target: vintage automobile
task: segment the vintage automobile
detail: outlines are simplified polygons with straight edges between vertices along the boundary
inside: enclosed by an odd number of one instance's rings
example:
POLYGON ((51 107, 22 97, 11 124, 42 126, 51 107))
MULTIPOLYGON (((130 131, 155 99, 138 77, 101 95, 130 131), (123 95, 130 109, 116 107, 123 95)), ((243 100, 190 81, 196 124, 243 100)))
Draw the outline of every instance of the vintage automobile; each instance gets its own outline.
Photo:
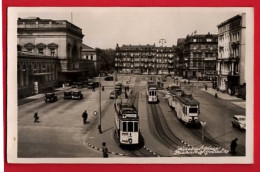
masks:
POLYGON ((108 76, 103 79, 106 81, 113 81, 113 76, 108 76))
POLYGON ((94 86, 95 88, 99 87, 100 83, 99 85, 99 82, 89 82, 87 87, 88 89, 92 89, 94 86))
POLYGON ((246 117, 243 115, 234 115, 232 121, 232 126, 242 130, 246 130, 246 117))
POLYGON ((64 99, 72 99, 72 91, 65 91, 64 94, 64 99))
POLYGON ((80 100, 83 99, 83 93, 82 95, 81 91, 72 91, 72 99, 80 100))
POLYGON ((110 94, 110 99, 114 99, 118 97, 120 95, 120 91, 115 89, 116 90, 111 91, 110 94))
POLYGON ((84 81, 82 81, 81 84, 82 87, 87 87, 88 85, 88 81, 86 80, 84 81))
POLYGON ((58 100, 57 95, 54 93, 45 93, 45 98, 44 99, 46 103, 49 102, 54 102, 58 100))
POLYGON ((82 87, 82 82, 72 82, 71 87, 74 88, 82 87))

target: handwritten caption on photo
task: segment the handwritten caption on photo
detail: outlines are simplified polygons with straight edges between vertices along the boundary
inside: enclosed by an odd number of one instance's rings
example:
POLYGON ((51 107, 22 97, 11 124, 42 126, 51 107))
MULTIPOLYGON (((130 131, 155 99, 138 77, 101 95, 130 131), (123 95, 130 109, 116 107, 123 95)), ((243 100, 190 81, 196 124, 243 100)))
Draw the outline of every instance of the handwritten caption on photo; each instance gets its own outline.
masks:
POLYGON ((230 151, 224 148, 220 147, 205 146, 203 145, 200 147, 179 147, 175 150, 173 151, 173 155, 206 155, 204 156, 211 154, 225 154, 229 152, 230 151))

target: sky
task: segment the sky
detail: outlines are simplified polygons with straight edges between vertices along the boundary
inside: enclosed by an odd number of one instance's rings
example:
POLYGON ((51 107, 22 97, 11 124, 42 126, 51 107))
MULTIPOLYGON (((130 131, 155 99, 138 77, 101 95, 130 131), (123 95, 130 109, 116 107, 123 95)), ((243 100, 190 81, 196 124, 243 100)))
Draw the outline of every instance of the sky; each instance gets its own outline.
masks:
POLYGON ((139 45, 154 44, 157 46, 161 46, 160 39, 166 39, 164 46, 168 46, 177 45, 177 38, 183 38, 195 31, 199 34, 206 34, 209 32, 216 35, 218 32, 217 25, 230 18, 238 14, 245 12, 249 8, 219 8, 206 8, 162 7, 101 7, 71 8, 58 7, 50 8, 33 8, 20 8, 17 12, 17 17, 23 18, 30 17, 39 17, 43 19, 66 20, 81 28, 84 35, 83 43, 91 47, 104 49, 109 48, 115 48, 117 43, 121 46, 124 44, 139 45))

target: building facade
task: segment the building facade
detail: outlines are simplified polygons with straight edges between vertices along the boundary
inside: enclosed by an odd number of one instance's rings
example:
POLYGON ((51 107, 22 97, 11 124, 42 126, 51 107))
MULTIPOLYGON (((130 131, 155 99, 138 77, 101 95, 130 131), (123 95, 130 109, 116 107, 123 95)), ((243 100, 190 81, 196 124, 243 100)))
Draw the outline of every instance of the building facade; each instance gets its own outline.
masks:
POLYGON ((57 20, 34 18, 26 18, 24 19, 18 18, 17 38, 18 66, 17 75, 18 81, 18 98, 20 98, 43 91, 47 88, 57 86, 62 82, 67 82, 75 80, 83 80, 87 78, 89 70, 93 70, 94 64, 89 60, 82 58, 82 39, 84 36, 80 28, 65 20, 57 20), (34 90, 30 89, 34 88, 34 90))
POLYGON ((156 47, 155 45, 151 45, 147 44, 149 45, 122 45, 120 48, 118 45, 116 46, 115 57, 115 66, 118 72, 121 73, 125 73, 146 74, 168 74, 174 71, 174 67, 173 60, 176 54, 176 47, 156 47))
POLYGON ((82 58, 90 61, 94 63, 95 70, 93 70, 89 71, 90 76, 91 75, 95 75, 97 74, 99 69, 98 68, 98 64, 97 53, 96 49, 93 48, 87 45, 83 44, 82 45, 82 58))
POLYGON ((237 15, 225 21, 218 25, 218 57, 217 62, 218 84, 218 88, 223 91, 227 92, 232 95, 237 94, 245 98, 246 91, 245 70, 245 31, 246 27, 245 14, 240 14, 242 15, 237 15))
POLYGON ((218 42, 218 37, 217 35, 208 33, 208 34, 191 35, 186 37, 184 41, 180 44, 179 52, 180 50, 179 54, 180 60, 179 58, 180 71, 180 75, 184 77, 184 78, 202 80, 209 79, 211 80, 216 74, 216 61, 218 54, 218 48, 217 50, 218 42))

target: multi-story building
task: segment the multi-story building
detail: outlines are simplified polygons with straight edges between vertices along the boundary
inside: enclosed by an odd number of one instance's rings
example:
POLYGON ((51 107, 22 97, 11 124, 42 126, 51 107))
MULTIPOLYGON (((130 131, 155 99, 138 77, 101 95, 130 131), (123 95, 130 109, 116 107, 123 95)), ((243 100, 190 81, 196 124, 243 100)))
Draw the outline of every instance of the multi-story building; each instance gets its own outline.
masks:
POLYGON ((183 77, 191 79, 200 79, 211 78, 215 76, 216 66, 216 60, 218 53, 218 48, 217 50, 218 42, 218 37, 217 35, 208 33, 209 34, 202 34, 188 35, 185 40, 181 45, 183 49, 180 61, 181 68, 183 77))
POLYGON ((176 57, 174 61, 175 68, 174 73, 174 75, 179 76, 185 77, 183 76, 185 76, 185 72, 188 65, 188 63, 185 63, 183 56, 183 46, 185 42, 185 38, 179 38, 177 41, 176 57))
POLYGON ((149 45, 122 45, 120 48, 117 44, 116 49, 115 66, 119 73, 125 73, 148 74, 167 74, 173 71, 174 70, 173 59, 175 55, 176 51, 174 46, 172 47, 156 47, 155 45, 151 45, 147 44, 149 45))
POLYGON ((245 77, 245 31, 246 27, 245 18, 245 14, 240 14, 242 15, 237 15, 223 22, 218 25, 218 57, 217 61, 218 83, 218 88, 221 90, 226 91, 231 94, 239 93, 243 97, 245 97, 246 84, 245 77))
POLYGON ((84 80, 88 75, 88 71, 95 69, 92 61, 82 58, 82 39, 84 36, 82 33, 82 29, 65 20, 57 20, 34 18, 26 18, 24 19, 18 18, 17 25, 18 23, 17 34, 18 68, 17 72, 18 80, 18 94, 19 98, 35 93, 40 92, 47 88, 56 86, 60 83, 72 80, 84 80))

